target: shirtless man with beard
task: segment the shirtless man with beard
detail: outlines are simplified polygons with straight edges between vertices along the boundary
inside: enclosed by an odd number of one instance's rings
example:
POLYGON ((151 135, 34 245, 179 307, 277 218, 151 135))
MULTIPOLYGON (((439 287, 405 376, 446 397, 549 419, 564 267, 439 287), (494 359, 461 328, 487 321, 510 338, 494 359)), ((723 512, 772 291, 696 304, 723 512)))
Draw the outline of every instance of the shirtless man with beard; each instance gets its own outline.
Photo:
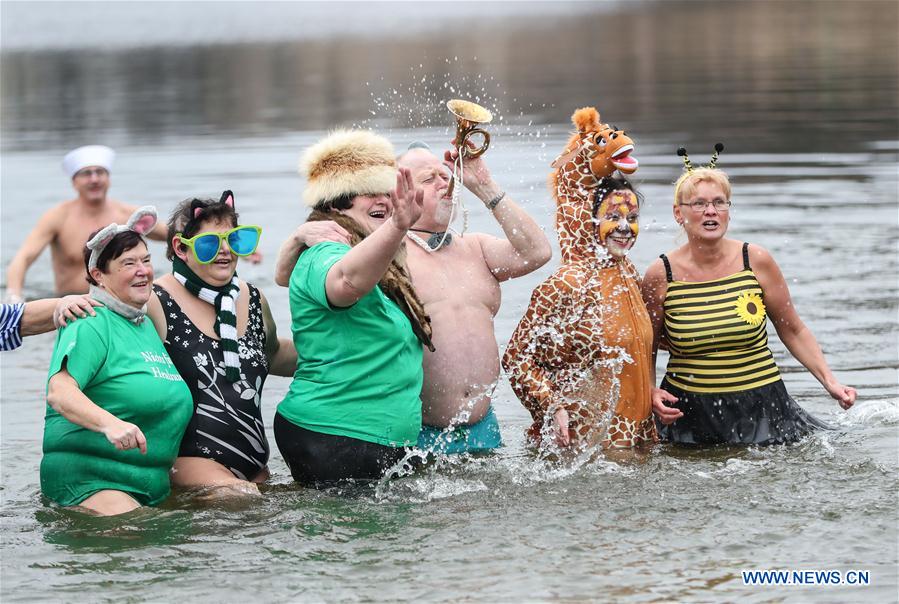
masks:
MULTIPOLYGON (((74 199, 60 203, 46 212, 22 244, 7 268, 7 302, 21 302, 26 272, 48 244, 51 248, 51 258, 57 296, 86 293, 89 287, 84 275, 83 249, 91 233, 112 223, 125 223, 137 207, 107 198, 110 181, 110 171, 115 155, 113 149, 100 145, 90 145, 75 149, 66 155, 63 161, 63 169, 69 176, 77 195, 74 199)), ((166 225, 161 220, 148 235, 151 239, 162 241, 166 239, 166 225)))
MULTIPOLYGON (((424 381, 421 395, 424 426, 419 441, 419 448, 448 453, 491 450, 501 445, 499 428, 491 406, 491 397, 499 377, 500 364, 493 321, 501 302, 500 282, 527 274, 543 266, 552 257, 550 244, 539 225, 498 186, 481 158, 464 160, 465 187, 482 201, 498 222, 507 238, 499 238, 483 233, 468 233, 463 237, 449 229, 452 203, 448 190, 456 151, 447 151, 442 160, 420 143, 414 143, 398 160, 398 166, 410 169, 416 185, 425 191, 422 216, 410 230, 407 246, 407 263, 415 289, 431 319, 435 352, 424 351, 424 381)), ((337 225, 318 223, 313 227, 307 222, 283 246, 278 258, 275 281, 280 285, 286 285, 301 248, 325 240, 342 240, 345 235, 337 225)))

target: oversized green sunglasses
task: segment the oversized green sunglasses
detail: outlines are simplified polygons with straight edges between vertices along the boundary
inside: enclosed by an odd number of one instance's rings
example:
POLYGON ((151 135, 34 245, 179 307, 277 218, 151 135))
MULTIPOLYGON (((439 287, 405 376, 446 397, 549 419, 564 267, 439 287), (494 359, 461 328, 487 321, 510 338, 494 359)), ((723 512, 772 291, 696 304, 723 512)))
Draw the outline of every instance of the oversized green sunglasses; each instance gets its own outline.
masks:
POLYGON ((201 264, 209 264, 217 257, 223 240, 227 240, 230 251, 239 256, 247 256, 255 252, 258 246, 262 230, 260 226, 245 225, 239 226, 222 233, 212 232, 200 233, 189 239, 184 239, 181 233, 177 234, 181 241, 193 250, 196 260, 201 264))

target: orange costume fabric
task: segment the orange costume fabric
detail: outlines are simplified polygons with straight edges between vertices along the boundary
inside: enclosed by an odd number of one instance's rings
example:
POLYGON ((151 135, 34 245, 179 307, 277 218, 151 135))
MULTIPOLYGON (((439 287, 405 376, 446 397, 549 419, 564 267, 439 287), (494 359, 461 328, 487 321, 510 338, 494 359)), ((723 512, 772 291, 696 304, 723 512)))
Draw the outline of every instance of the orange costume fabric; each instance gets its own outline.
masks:
POLYGON ((593 218, 593 197, 600 179, 617 170, 629 174, 636 170, 637 162, 629 156, 634 144, 625 133, 601 123, 594 107, 576 111, 572 118, 577 129, 562 155, 552 165, 556 169, 549 180, 557 203, 556 224, 563 261, 554 273, 534 290, 528 309, 513 334, 502 360, 512 387, 534 420, 527 434, 537 443, 559 405, 568 410, 571 441, 623 448, 653 442, 657 439, 651 408, 652 327, 641 296, 639 273, 627 258, 616 259, 598 251, 593 218))

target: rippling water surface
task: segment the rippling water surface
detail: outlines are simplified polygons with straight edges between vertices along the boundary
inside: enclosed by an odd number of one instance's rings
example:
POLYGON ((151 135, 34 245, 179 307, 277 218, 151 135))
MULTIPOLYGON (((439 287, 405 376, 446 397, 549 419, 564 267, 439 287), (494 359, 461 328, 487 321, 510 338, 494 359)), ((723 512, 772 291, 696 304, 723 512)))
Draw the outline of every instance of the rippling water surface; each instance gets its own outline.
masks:
MULTIPOLYGON (((735 182, 731 235, 767 247, 779 262, 801 316, 817 336, 837 377, 860 390, 857 407, 844 413, 772 335, 772 346, 790 392, 804 407, 839 428, 786 448, 682 450, 661 446, 645 457, 556 465, 538 459, 524 447, 523 432, 530 419, 503 380, 494 401, 507 446, 491 457, 443 459, 428 469, 386 484, 317 491, 294 486, 276 449, 269 464, 274 474, 261 499, 248 503, 204 504, 178 493, 162 507, 115 518, 91 518, 45 504, 38 485, 46 373, 53 335, 33 337, 17 352, 3 354, 0 417, 2 563, 0 589, 3 602, 90 600, 298 601, 369 600, 895 601, 897 592, 897 459, 899 455, 897 206, 896 29, 876 26, 897 14, 892 3, 793 3, 790 15, 767 14, 774 29, 804 18, 810 27, 794 39, 750 46, 736 35, 732 54, 713 52, 733 19, 764 21, 767 3, 686 3, 704 9, 711 54, 703 60, 701 41, 677 42, 655 35, 657 46, 633 46, 642 61, 629 64, 638 94, 570 77, 556 55, 541 53, 526 67, 509 54, 505 35, 519 27, 540 47, 553 23, 510 24, 495 37, 479 41, 477 72, 462 80, 476 44, 462 32, 407 43, 438 67, 423 67, 403 53, 387 53, 362 76, 291 63, 296 49, 341 58, 324 42, 140 50, 140 71, 127 75, 145 86, 128 91, 119 76, 134 67, 128 51, 8 51, 3 56, 2 261, 4 267, 41 212, 70 193, 57 165, 69 146, 109 140, 119 153, 110 190, 115 198, 157 205, 164 215, 184 196, 234 190, 243 218, 263 226, 263 265, 240 267, 240 275, 264 289, 283 334, 289 333, 287 291, 272 284, 273 259, 281 242, 303 218, 295 166, 300 151, 336 123, 360 123, 384 130, 399 148, 418 138, 440 147, 450 131, 441 112, 410 120, 407 109, 427 107, 443 96, 442 81, 470 93, 479 83, 502 115, 488 157, 497 180, 552 234, 552 209, 545 184, 549 164, 566 141, 565 116, 580 104, 595 103, 636 139, 641 166, 636 179, 646 199, 634 261, 641 269, 678 242, 670 213, 671 183, 680 171, 672 148, 684 143, 700 159, 718 139, 728 146, 720 162, 735 182), (752 569, 870 570, 871 584, 864 587, 746 587, 739 571, 752 569), (167 104, 173 97, 230 88, 226 103, 167 104), (241 88, 239 75, 260 78, 259 65, 280 69, 284 79, 241 88), (303 108, 290 102, 292 89, 317 93, 303 108), (688 53, 693 67, 675 76, 678 49, 688 53), (19 76, 37 69, 50 78, 25 82, 19 76), (837 40, 828 37, 838 23, 847 28, 837 40), (107 98, 86 84, 95 76, 107 98)), ((558 31, 606 31, 610 20, 639 37, 680 16, 666 3, 637 3, 635 9, 556 23, 558 31)), ((504 345, 526 306, 531 291, 553 268, 503 285, 503 307, 496 321, 497 340, 504 345)), ((46 254, 28 272, 28 294, 47 295, 53 288, 46 254)), ((287 391, 288 379, 271 377, 262 400, 270 439, 274 407, 287 391)), ((486 211, 470 198, 472 230, 500 233, 486 211)), ((165 271, 162 246, 152 245, 158 273, 165 271)), ((356 42, 369 52, 385 42, 356 42)))

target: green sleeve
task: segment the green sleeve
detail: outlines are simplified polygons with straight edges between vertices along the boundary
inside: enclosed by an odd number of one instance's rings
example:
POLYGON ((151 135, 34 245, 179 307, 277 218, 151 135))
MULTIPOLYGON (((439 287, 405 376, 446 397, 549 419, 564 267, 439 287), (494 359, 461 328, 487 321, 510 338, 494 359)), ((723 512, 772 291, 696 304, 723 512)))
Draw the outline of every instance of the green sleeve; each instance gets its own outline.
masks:
POLYGON ((65 366, 70 375, 74 378, 82 390, 91 382, 106 361, 108 350, 108 343, 98 330, 103 324, 102 319, 98 316, 79 319, 59 331, 50 365, 48 381, 65 366))
POLYGON ((345 244, 330 242, 318 244, 303 252, 292 273, 290 283, 291 290, 302 292, 310 299, 322 307, 331 310, 335 309, 328 301, 326 291, 326 279, 328 272, 334 264, 344 256, 352 248, 345 244))

